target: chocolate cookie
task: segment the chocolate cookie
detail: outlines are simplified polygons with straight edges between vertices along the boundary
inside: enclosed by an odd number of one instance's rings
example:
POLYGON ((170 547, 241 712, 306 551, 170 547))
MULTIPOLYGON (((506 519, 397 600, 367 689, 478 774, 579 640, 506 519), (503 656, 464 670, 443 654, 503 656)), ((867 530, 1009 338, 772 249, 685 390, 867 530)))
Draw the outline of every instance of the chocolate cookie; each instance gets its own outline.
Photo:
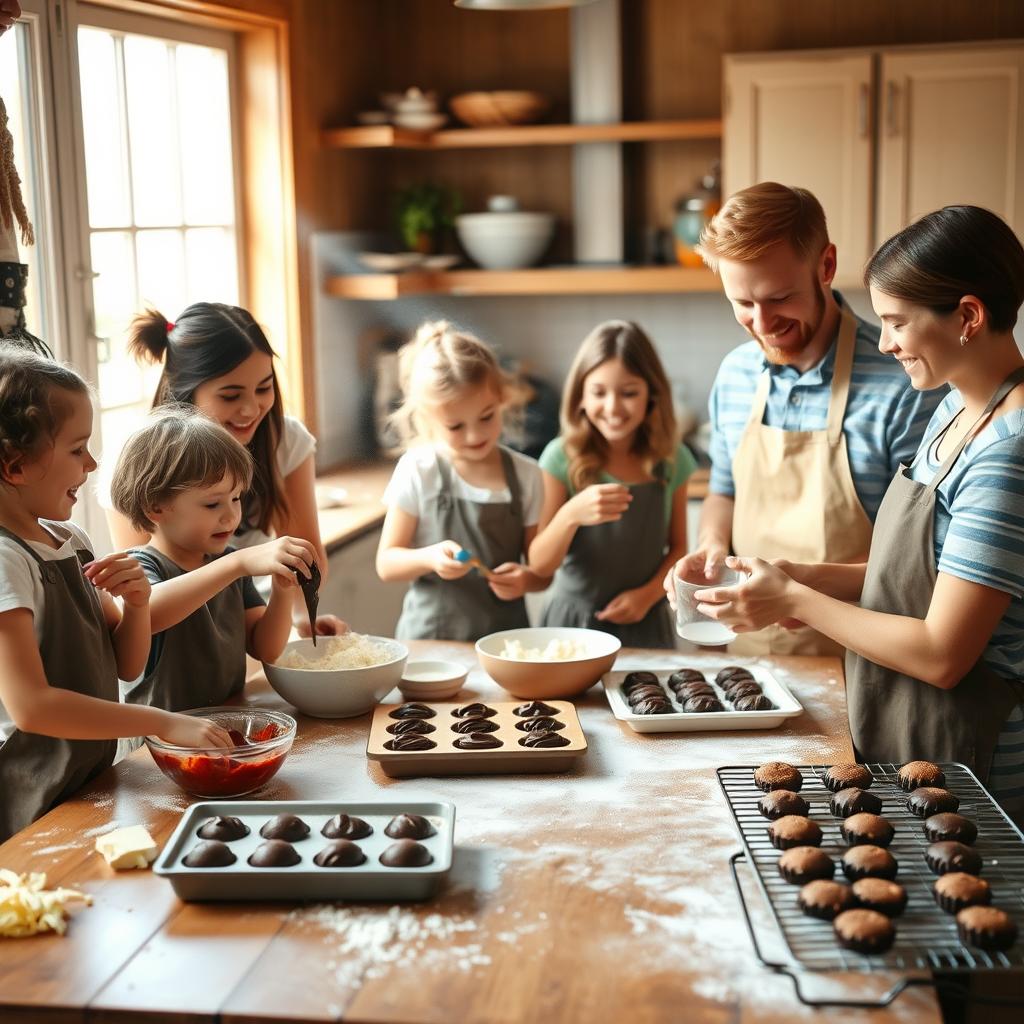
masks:
POLYGON ((472 732, 467 735, 463 735, 453 741, 453 747, 464 750, 482 750, 499 748, 503 745, 502 741, 495 736, 482 732, 472 732))
POLYGON ((730 702, 734 702, 746 696, 759 696, 763 694, 762 688, 754 680, 741 680, 737 682, 733 680, 734 685, 728 684, 722 688, 726 697, 730 702))
POLYGON ((425 735, 435 731, 435 726, 421 719, 405 719, 393 723, 387 727, 387 732, 393 735, 425 735))
POLYGON ((907 901, 907 893, 903 886, 891 881, 879 878, 864 878, 852 883, 852 891, 858 906, 883 913, 888 917, 898 917, 905 908, 907 901))
POLYGON ((493 717, 497 714, 496 710, 480 702, 473 702, 458 707, 452 710, 452 716, 459 719, 474 718, 481 718, 488 719, 493 717))
POLYGON ((876 795, 856 787, 840 789, 831 798, 829 804, 831 813, 837 817, 846 818, 858 813, 865 813, 878 814, 882 808, 882 800, 876 795))
POLYGON ((219 840, 206 840, 197 844, 183 860, 184 865, 193 868, 215 868, 228 866, 236 862, 237 858, 233 851, 223 842, 219 840))
POLYGON ((974 875, 981 875, 983 863, 980 855, 972 848, 956 841, 941 841, 930 844, 925 853, 925 859, 930 869, 936 874, 942 875, 952 872, 962 872, 974 875))
POLYGON ((427 719, 435 717, 436 713, 433 709, 426 705, 418 702, 412 702, 403 704, 396 708, 390 713, 390 717, 394 719, 427 719))
POLYGON ((703 696, 717 698, 716 690, 708 683, 704 682, 685 683, 673 691, 681 703, 690 698, 703 696))
POLYGON ((248 858, 248 862, 252 867, 271 868, 284 868, 293 866, 301 861, 301 857, 290 843, 281 839, 271 839, 259 845, 248 858))
POLYGON ((263 838, 271 840, 283 840, 290 843, 305 839, 310 833, 310 826, 294 814, 282 813, 267 821, 260 829, 260 834, 263 838))
POLYGON ((784 850, 800 846, 819 846, 822 840, 822 833, 820 827, 810 819, 802 816, 792 815, 787 815, 773 821, 767 830, 772 845, 777 849, 784 850))
POLYGON ((532 701, 525 704, 518 706, 514 710, 514 714, 520 717, 554 716, 558 713, 558 709, 547 704, 541 701, 532 701))
POLYGON ((864 909, 852 909, 840 913, 833 922, 834 931, 839 942, 843 947, 862 954, 871 955, 884 952, 890 948, 895 938, 895 928, 890 919, 876 911, 864 909))
POLYGON ((897 781, 901 788, 907 791, 911 791, 921 787, 944 787, 945 779, 944 774, 937 765, 927 761, 913 761, 902 766, 897 775, 897 781))
POLYGON ((245 837, 250 833, 250 829, 239 818, 231 816, 217 816, 209 819, 198 829, 197 834, 201 839, 229 842, 245 837))
POLYGON ((880 847, 872 845, 860 845, 852 847, 844 852, 841 862, 842 871, 852 882, 864 878, 879 878, 891 880, 896 877, 898 870, 898 863, 891 853, 880 847))
POLYGON ((924 823, 925 834, 930 842, 937 842, 949 840, 956 841, 972 846, 977 838, 978 831, 976 825, 964 816, 954 813, 939 813, 928 817, 924 823))
POLYGON ((1016 940, 1018 931, 1017 926, 1007 913, 997 908, 985 906, 971 906, 957 913, 956 920, 961 941, 987 951, 1003 951, 1013 946, 1016 940))
POLYGON ((630 692, 627 698, 627 702, 630 706, 634 706, 642 700, 653 697, 657 698, 666 699, 665 691, 659 686, 646 684, 633 688, 630 692))
POLYGON ((802 887, 798 896, 798 904, 803 912, 809 916, 824 920, 832 920, 839 914, 853 907, 854 901, 850 887, 831 881, 815 879, 802 887))
POLYGON ((321 834, 328 839, 336 840, 345 839, 349 840, 365 838, 373 832, 372 827, 363 819, 340 813, 330 818, 321 829, 321 834))
POLYGON ((767 697, 762 694, 751 694, 741 697, 735 700, 733 705, 735 710, 739 712, 762 711, 774 710, 775 706, 767 697))
POLYGON ((769 762, 755 770, 753 776, 755 784, 763 791, 767 792, 778 789, 786 789, 797 793, 802 787, 802 777, 799 771, 787 763, 781 762, 769 762))
POLYGON ((973 875, 961 872, 950 872, 939 877, 933 887, 933 894, 940 907, 948 913, 955 914, 966 907, 989 904, 992 898, 991 889, 988 882, 973 875))
POLYGON ((864 790, 869 789, 873 781, 873 777, 870 771, 863 765, 852 763, 840 763, 830 767, 822 778, 824 785, 832 792, 837 792, 845 788, 854 787, 864 790))
POLYGON ((780 875, 790 884, 804 884, 813 880, 833 878, 835 870, 834 862, 825 852, 813 846, 799 846, 785 851, 779 859, 777 867, 780 875))
POLYGON ((421 751, 435 748, 437 744, 425 736, 412 734, 397 736, 393 739, 385 742, 385 748, 392 751, 421 751))
POLYGON ((906 805, 909 811, 919 817, 926 818, 941 812, 954 812, 958 809, 960 801, 956 796, 945 789, 936 787, 919 787, 912 791, 907 801, 906 805))
POLYGON ((421 815, 409 813, 395 815, 384 829, 385 835, 395 839, 413 839, 417 840, 427 838, 434 835, 436 831, 430 820, 421 815))
POLYGON ((680 685, 692 682, 707 682, 704 674, 697 670, 690 668, 686 668, 675 671, 668 676, 667 683, 670 688, 675 689, 680 685))
POLYGON ((520 746, 531 748, 554 748, 569 745, 570 741, 564 737, 555 732, 536 731, 529 733, 518 741, 520 746))
POLYGON ((321 867, 333 868, 358 866, 366 861, 366 856, 358 845, 347 839, 342 838, 333 841, 315 855, 314 863, 321 867))
POLYGON ((640 715, 666 714, 672 713, 673 709, 666 696, 644 698, 632 707, 632 713, 640 715))
MULTIPOLYGON (((499 725, 491 719, 483 718, 465 718, 460 720, 453 722, 451 726, 452 731, 459 734, 480 733, 489 733, 498 731, 499 725)), ((545 719, 526 720, 529 721, 545 721, 545 719)))
POLYGON ((683 711, 686 713, 710 713, 721 712, 725 710, 723 705, 717 698, 708 696, 697 696, 687 699, 683 705, 683 711))
MULTIPOLYGON (((560 731, 565 728, 564 724, 560 721, 554 718, 544 717, 538 717, 524 720, 515 724, 517 729, 524 732, 549 731, 560 731)), ((498 728, 495 724, 494 729, 498 728)))
POLYGON ((891 843, 895 833, 895 829, 887 819, 879 815, 872 813, 860 812, 843 820, 840 829, 844 839, 851 845, 862 845, 867 844, 886 847, 891 843))
POLYGON ((764 817, 773 820, 788 815, 806 816, 809 811, 809 804, 798 794, 788 790, 774 790, 761 797, 758 803, 758 810, 764 817))
POLYGON ((715 682, 721 686, 728 680, 737 676, 742 676, 748 678, 754 678, 748 670, 739 666, 727 666, 718 672, 715 678, 715 682))
POLYGON ((412 839, 405 838, 398 840, 387 848, 381 855, 379 859, 382 864, 391 867, 421 867, 430 864, 433 860, 431 853, 426 847, 412 839))
POLYGON ((626 674, 621 685, 623 690, 628 691, 632 688, 639 685, 654 684, 658 684, 658 678, 653 672, 645 671, 634 671, 626 674))

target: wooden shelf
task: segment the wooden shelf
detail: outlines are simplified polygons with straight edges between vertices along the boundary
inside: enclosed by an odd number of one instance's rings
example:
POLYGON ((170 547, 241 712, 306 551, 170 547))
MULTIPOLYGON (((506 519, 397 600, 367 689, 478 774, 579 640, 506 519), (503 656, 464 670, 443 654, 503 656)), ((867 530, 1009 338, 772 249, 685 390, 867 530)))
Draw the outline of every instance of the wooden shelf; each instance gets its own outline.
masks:
POLYGON ((569 266, 504 271, 458 270, 443 272, 409 272, 396 274, 336 275, 325 281, 325 293, 338 298, 366 300, 390 300, 416 295, 492 296, 503 295, 578 295, 607 293, 630 294, 660 294, 714 292, 718 290, 717 277, 708 269, 658 266, 640 267, 573 267, 569 266))
POLYGON ((321 141, 324 148, 373 149, 425 149, 429 150, 552 145, 570 145, 609 142, 650 142, 713 139, 722 138, 722 123, 720 119, 637 122, 610 124, 527 125, 486 128, 448 129, 432 132, 418 132, 387 125, 330 129, 321 132, 321 141))

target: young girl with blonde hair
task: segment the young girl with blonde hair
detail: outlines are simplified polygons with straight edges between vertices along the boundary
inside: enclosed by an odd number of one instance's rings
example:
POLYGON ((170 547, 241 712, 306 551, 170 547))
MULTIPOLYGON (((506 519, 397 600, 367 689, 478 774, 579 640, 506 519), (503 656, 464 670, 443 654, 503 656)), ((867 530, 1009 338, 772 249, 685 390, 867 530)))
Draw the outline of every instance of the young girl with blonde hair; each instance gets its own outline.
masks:
POLYGON ((544 625, 595 628, 617 635, 627 647, 673 647, 675 637, 661 586, 665 572, 686 549, 687 480, 696 467, 692 454, 679 442, 669 383, 651 340, 636 323, 614 320, 599 324, 583 342, 571 368, 564 391, 561 415, 562 434, 547 446, 540 459, 544 482, 544 502, 539 531, 529 550, 529 567, 542 576, 557 572, 543 618, 544 625))
POLYGON ((425 323, 400 353, 400 378, 405 399, 394 420, 407 446, 383 497, 388 507, 377 556, 377 571, 382 580, 411 581, 395 636, 470 641, 492 631, 528 626, 523 595, 548 584, 521 562, 535 534, 542 500, 541 472, 534 461, 499 444, 506 410, 523 406, 527 390, 501 369, 493 353, 481 341, 443 321, 425 323), (478 568, 455 558, 465 548, 480 562, 478 568))

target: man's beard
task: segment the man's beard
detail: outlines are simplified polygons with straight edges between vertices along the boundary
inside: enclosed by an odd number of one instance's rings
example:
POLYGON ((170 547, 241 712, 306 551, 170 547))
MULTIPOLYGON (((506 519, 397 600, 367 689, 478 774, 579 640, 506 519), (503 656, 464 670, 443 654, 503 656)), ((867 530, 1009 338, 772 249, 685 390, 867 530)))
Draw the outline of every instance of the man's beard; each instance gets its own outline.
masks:
POLYGON ((787 365, 793 362, 811 343, 820 329, 825 317, 826 305, 826 300, 823 289, 816 280, 815 297, 815 307, 812 322, 807 324, 801 323, 797 325, 799 333, 799 340, 796 345, 785 348, 778 348, 766 343, 761 337, 755 336, 763 351, 766 360, 775 365, 787 365))

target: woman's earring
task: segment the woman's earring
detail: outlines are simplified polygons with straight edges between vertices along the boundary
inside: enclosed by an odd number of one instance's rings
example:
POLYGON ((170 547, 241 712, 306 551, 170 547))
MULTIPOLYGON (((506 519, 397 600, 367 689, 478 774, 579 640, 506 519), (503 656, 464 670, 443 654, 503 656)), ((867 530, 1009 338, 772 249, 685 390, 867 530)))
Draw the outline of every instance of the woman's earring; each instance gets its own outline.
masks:
POLYGON ((962 348, 968 343, 968 339, 966 335, 961 335, 959 339, 960 345, 962 348))

